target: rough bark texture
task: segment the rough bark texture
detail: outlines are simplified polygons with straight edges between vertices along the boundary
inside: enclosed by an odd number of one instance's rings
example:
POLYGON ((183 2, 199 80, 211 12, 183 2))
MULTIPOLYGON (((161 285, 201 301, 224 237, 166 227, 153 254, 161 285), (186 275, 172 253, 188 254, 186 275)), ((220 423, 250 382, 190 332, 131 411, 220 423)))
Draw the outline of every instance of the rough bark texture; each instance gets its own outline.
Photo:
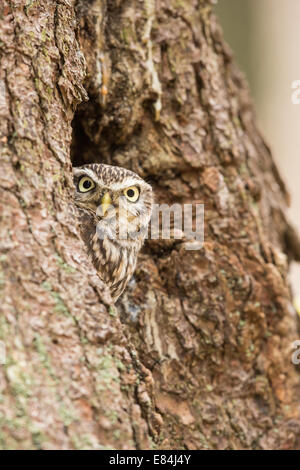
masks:
POLYGON ((245 81, 233 65, 208 1, 150 0, 94 0, 87 1, 3 0, 0 13, 1 283, 0 339, 7 345, 7 364, 0 367, 0 444, 1 448, 34 449, 110 448, 125 449, 171 448, 210 449, 299 448, 299 376, 291 362, 292 341, 297 338, 296 320, 287 280, 288 256, 300 253, 297 237, 285 220, 287 194, 268 149, 256 128, 245 81), (182 241, 148 241, 139 261, 136 276, 115 309, 109 306, 109 295, 97 277, 78 234, 72 200, 71 157, 75 166, 87 162, 106 162, 132 169, 152 183, 158 202, 180 203, 196 201, 205 203, 205 246, 199 251, 186 251, 182 241))

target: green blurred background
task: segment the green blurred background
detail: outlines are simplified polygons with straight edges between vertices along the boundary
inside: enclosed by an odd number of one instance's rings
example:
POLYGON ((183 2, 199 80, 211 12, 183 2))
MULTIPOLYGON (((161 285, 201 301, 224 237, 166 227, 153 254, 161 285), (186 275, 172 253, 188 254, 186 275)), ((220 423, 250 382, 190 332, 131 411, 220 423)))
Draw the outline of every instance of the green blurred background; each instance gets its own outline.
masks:
MULTIPOLYGON (((289 214, 291 220, 300 232, 300 105, 292 104, 292 82, 300 79, 300 0, 219 0, 215 6, 215 10, 223 29, 225 38, 233 50, 237 62, 247 77, 256 109, 258 124, 266 140, 272 149, 274 158, 286 183, 292 197, 292 202, 289 214)), ((300 265, 293 264, 291 272, 291 280, 295 296, 298 300, 300 307, 300 265)))

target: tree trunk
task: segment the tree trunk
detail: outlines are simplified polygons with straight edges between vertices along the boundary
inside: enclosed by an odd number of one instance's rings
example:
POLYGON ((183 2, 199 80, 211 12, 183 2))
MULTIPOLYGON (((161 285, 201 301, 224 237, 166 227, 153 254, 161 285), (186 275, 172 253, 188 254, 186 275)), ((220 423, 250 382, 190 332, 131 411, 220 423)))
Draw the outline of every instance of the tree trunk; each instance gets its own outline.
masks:
POLYGON ((3 0, 0 7, 1 272, 1 296, 0 337, 6 348, 6 364, 0 367, 0 444, 3 449, 70 449, 74 448, 159 449, 274 449, 299 448, 299 374, 291 362, 292 344, 297 337, 296 319, 287 278, 288 259, 300 257, 299 240, 284 218, 288 196, 267 147, 256 128, 246 83, 232 62, 231 53, 224 43, 209 1, 131 0, 54 0, 3 0), (74 166, 90 162, 104 162, 132 169, 153 185, 157 203, 205 203, 205 242, 202 250, 188 251, 181 240, 149 240, 141 253, 134 279, 116 306, 111 308, 109 295, 88 258, 78 232, 72 198, 71 158, 74 166))

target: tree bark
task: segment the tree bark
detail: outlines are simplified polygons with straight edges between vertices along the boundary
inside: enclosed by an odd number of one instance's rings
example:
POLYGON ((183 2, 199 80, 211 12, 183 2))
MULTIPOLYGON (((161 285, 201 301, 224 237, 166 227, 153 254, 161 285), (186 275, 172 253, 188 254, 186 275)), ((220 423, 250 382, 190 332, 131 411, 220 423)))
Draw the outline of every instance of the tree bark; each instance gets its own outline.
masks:
POLYGON ((208 1, 146 0, 142 1, 4 0, 0 7, 1 272, 1 297, 0 338, 6 345, 6 364, 0 367, 0 446, 4 449, 106 449, 275 449, 299 448, 299 374, 291 362, 292 343, 297 337, 297 325, 287 278, 289 258, 300 258, 299 240, 285 218, 288 195, 267 147, 257 130, 245 80, 234 65, 208 1), (74 166, 90 162, 104 162, 130 168, 152 183, 158 203, 205 203, 205 244, 201 250, 187 251, 181 240, 149 240, 141 254, 135 276, 116 308, 110 306, 110 297, 87 256, 78 230, 72 198, 71 160, 74 166))

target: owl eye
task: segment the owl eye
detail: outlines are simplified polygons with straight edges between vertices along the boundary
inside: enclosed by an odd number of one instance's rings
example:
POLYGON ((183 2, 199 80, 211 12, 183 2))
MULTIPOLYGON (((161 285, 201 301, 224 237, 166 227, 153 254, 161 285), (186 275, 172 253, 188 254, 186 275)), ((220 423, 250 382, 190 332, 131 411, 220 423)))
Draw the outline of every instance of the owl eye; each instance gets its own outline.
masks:
POLYGON ((131 202, 135 202, 138 200, 140 193, 139 188, 135 186, 133 186, 128 188, 127 187, 124 191, 124 194, 129 201, 131 202))
POLYGON ((80 180, 78 184, 78 188, 80 192, 87 192, 94 188, 95 187, 95 183, 94 182, 91 178, 87 176, 83 176, 80 180))

